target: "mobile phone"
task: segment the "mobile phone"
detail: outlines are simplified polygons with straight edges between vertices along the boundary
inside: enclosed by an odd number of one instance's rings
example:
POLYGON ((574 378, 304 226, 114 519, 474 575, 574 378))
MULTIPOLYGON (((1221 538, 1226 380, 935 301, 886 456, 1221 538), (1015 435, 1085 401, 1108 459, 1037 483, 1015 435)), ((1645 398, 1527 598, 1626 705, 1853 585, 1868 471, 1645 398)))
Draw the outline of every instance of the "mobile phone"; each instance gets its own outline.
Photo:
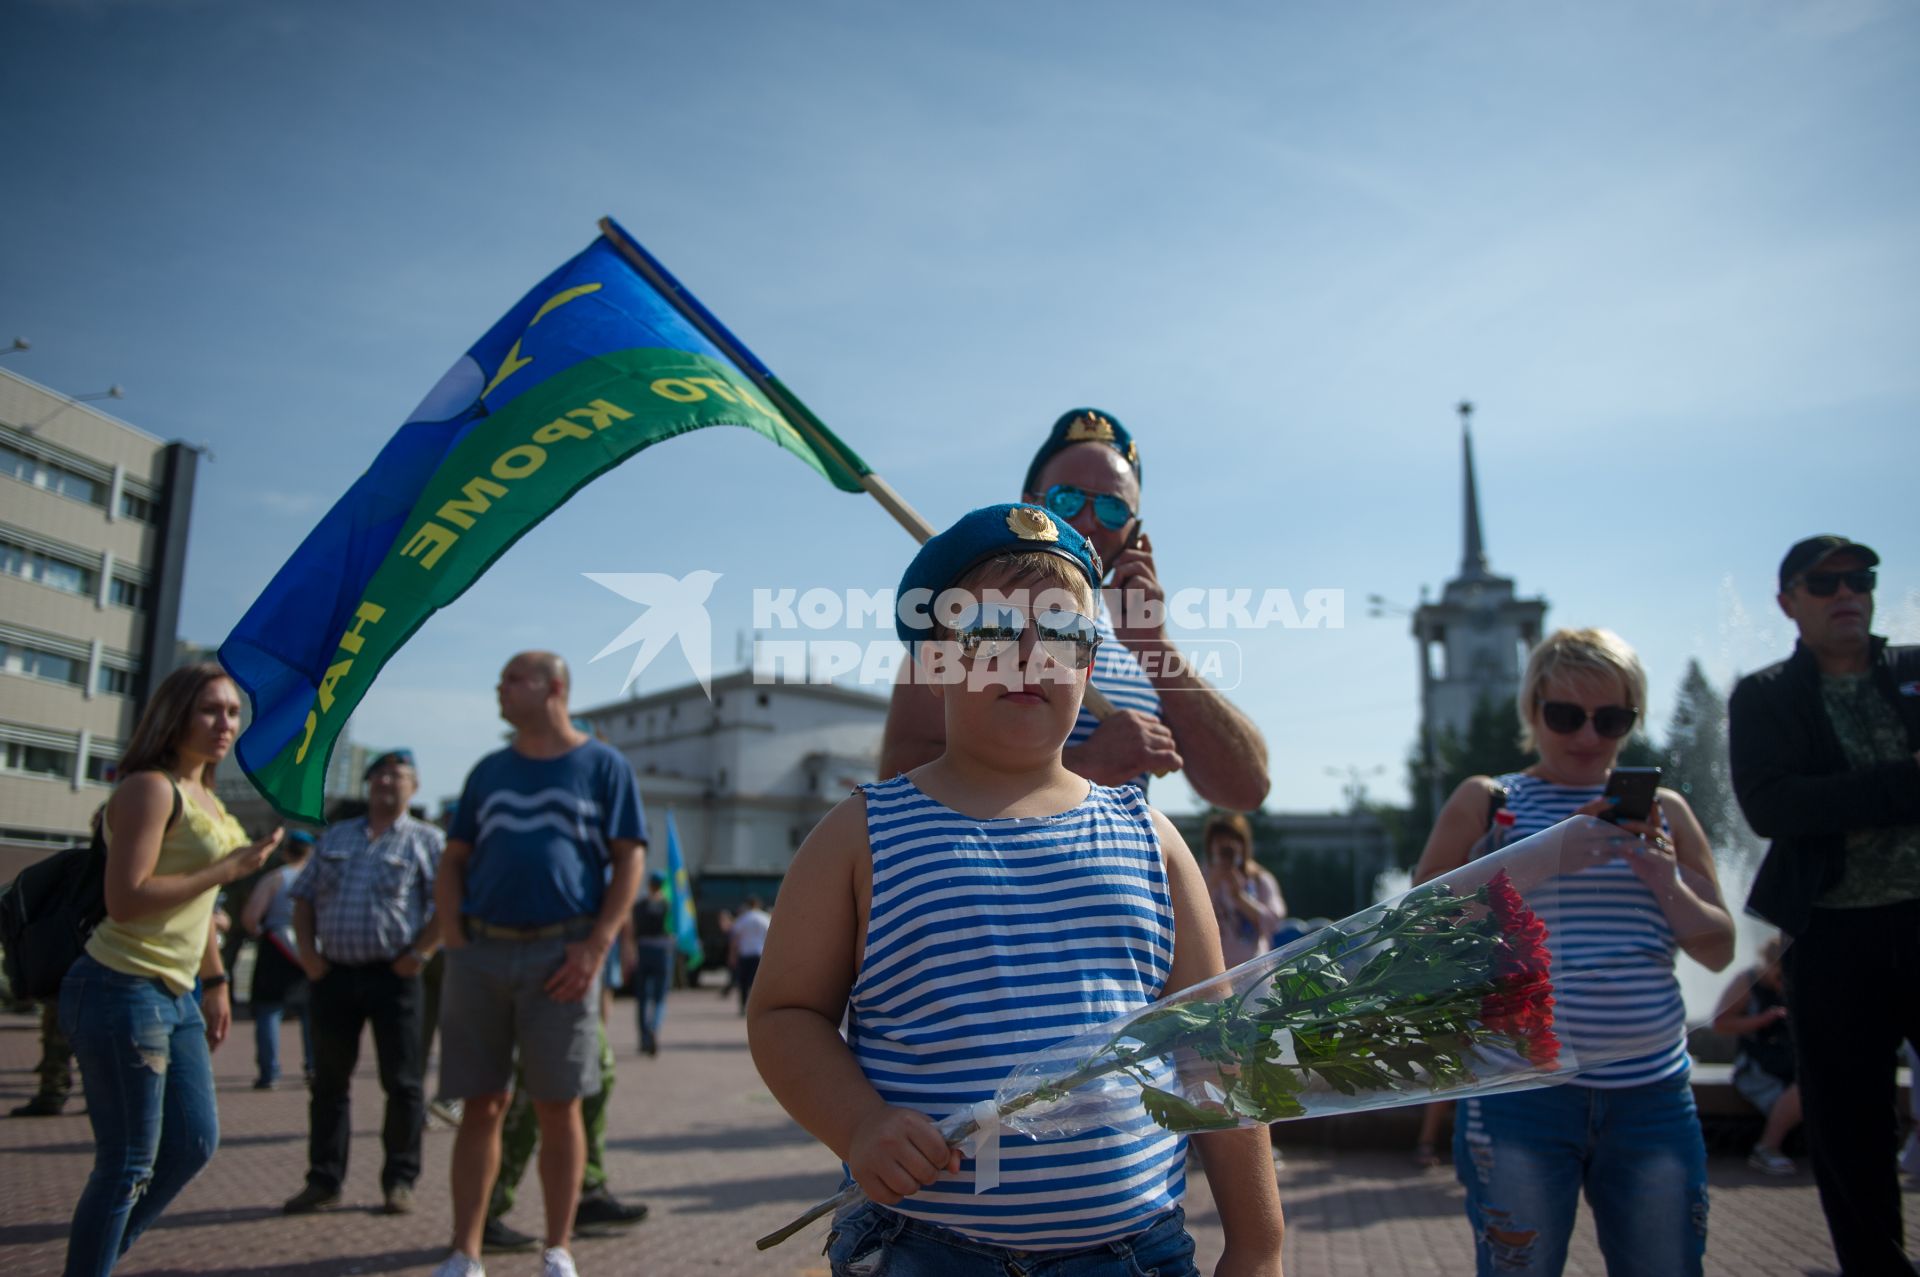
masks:
POLYGON ((1661 769, 1657 767, 1616 767, 1612 771, 1603 796, 1613 801, 1611 809, 1603 813, 1601 818, 1617 824, 1625 820, 1644 821, 1650 817, 1655 794, 1661 775, 1661 769))
POLYGON ((1119 557, 1137 546, 1141 538, 1142 532, 1142 521, 1136 516, 1132 531, 1114 556, 1116 562, 1103 565, 1103 584, 1112 579, 1114 568, 1119 557))

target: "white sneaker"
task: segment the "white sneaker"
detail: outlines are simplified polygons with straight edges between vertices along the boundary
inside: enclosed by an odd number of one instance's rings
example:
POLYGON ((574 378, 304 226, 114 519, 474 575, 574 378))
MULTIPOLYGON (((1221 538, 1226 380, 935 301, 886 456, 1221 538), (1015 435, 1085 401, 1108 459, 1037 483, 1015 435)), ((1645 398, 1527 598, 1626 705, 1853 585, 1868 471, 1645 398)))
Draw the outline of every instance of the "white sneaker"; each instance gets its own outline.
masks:
POLYGON ((485 1270, 480 1261, 469 1256, 455 1249, 432 1272, 431 1277, 485 1277, 485 1270))
POLYGON ((570 1253, 564 1248, 552 1247, 543 1251, 541 1277, 579 1277, 570 1253))
POLYGON ((1789 1176, 1797 1173, 1797 1169, 1793 1161, 1777 1151, 1756 1145, 1750 1154, 1747 1163, 1750 1168, 1771 1176, 1789 1176))

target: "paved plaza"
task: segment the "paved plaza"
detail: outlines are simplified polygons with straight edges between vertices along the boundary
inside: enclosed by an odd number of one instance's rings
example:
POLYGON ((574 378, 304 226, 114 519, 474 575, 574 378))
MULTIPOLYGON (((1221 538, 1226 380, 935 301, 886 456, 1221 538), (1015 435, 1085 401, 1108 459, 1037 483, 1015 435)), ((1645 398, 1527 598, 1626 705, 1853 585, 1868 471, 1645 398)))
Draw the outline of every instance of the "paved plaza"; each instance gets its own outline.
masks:
MULTIPOLYGON (((608 1168, 616 1192, 651 1205, 650 1218, 623 1234, 577 1240, 582 1276, 714 1274, 823 1275, 824 1221, 772 1252, 756 1252, 753 1242, 835 1188, 838 1165, 780 1111, 753 1071, 734 1004, 704 988, 673 995, 663 1053, 651 1060, 637 1055, 631 1002, 615 1003, 614 1034, 621 1076, 611 1111, 608 1168)), ((293 1220, 279 1215, 279 1204, 303 1183, 306 1132, 305 1093, 297 1087, 264 1093, 251 1090, 251 1025, 243 1022, 215 1059, 223 1132, 216 1158, 122 1264, 126 1277, 198 1274, 328 1277, 347 1274, 425 1273, 444 1252, 450 1224, 447 1178, 451 1131, 430 1125, 417 1215, 395 1218, 376 1215, 380 1097, 368 1038, 355 1086, 353 1156, 341 1209, 293 1220)), ((1398 1152, 1314 1148, 1283 1126, 1284 1162, 1278 1173, 1288 1219, 1288 1274, 1461 1275, 1473 1271, 1459 1188, 1448 1171, 1420 1173, 1398 1152)), ((0 1273, 21 1277, 59 1273, 71 1210, 91 1163, 90 1127, 77 1099, 59 1119, 0 1119, 0 1273)), ((1723 1277, 1833 1273, 1834 1263, 1810 1179, 1770 1180, 1748 1171, 1738 1157, 1716 1156, 1707 1272, 1723 1277)), ((31 1093, 37 1022, 27 1015, 0 1015, 0 1112, 31 1093)), ((1206 1271, 1220 1250, 1220 1232, 1203 1176, 1195 1175, 1187 1208, 1206 1271)), ((1599 1253, 1584 1222, 1567 1271, 1575 1277, 1602 1277, 1599 1253)), ((510 1222, 539 1232, 539 1192, 532 1172, 510 1222)), ((537 1255, 492 1256, 489 1277, 537 1272, 537 1255)), ((1920 1236, 1920 1195, 1908 1194, 1908 1236, 1920 1236)), ((299 1059, 292 1028, 281 1058, 299 1059)))

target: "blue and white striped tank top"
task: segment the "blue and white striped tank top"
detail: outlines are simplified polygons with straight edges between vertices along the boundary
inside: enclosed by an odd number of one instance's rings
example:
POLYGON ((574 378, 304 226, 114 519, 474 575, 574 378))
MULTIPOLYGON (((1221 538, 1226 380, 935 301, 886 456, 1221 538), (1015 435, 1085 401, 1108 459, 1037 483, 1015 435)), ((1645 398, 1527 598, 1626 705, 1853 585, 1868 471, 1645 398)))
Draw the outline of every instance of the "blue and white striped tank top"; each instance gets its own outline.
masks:
MULTIPOLYGON (((1137 659, 1116 637, 1107 610, 1103 603, 1095 619, 1102 641, 1095 654, 1091 681, 1112 703, 1117 710, 1139 711, 1159 718, 1161 707, 1160 697, 1137 659)), ((1100 721, 1083 707, 1065 744, 1071 746, 1083 743, 1098 727, 1100 721)), ((1144 794, 1151 778, 1145 773, 1129 782, 1144 794)))
MULTIPOLYGON (((888 1103, 920 1110, 937 1121, 991 1097, 1012 1068, 1027 1055, 1145 1005, 1166 993, 1175 937, 1169 884, 1146 802, 1136 789, 1094 787, 1077 807, 1052 817, 975 820, 934 802, 904 776, 864 786, 873 880, 869 922, 860 973, 850 995, 847 1040, 866 1077, 888 1103)), ((1079 1249, 1130 1236, 1182 1201, 1186 1139, 1159 1129, 1140 1110, 1137 1120, 1068 1137, 1038 1138, 1002 1131, 1000 1186, 976 1196, 973 1159, 891 1209, 991 1244, 1038 1252, 1079 1249)))
MULTIPOLYGON (((1555 1031, 1578 1061, 1582 1052, 1616 1052, 1624 1041, 1649 1047, 1574 1079, 1571 1084, 1614 1090, 1686 1075, 1688 1071, 1684 1006, 1674 967, 1677 943, 1654 895, 1623 859, 1614 860, 1557 879, 1558 893, 1544 893, 1537 910, 1552 939, 1556 975, 1572 973, 1571 979, 1555 979, 1555 1031)), ((1555 826, 1604 792, 1604 786, 1568 787, 1522 772, 1496 778, 1509 791, 1508 806, 1516 818, 1509 841, 1555 826)))

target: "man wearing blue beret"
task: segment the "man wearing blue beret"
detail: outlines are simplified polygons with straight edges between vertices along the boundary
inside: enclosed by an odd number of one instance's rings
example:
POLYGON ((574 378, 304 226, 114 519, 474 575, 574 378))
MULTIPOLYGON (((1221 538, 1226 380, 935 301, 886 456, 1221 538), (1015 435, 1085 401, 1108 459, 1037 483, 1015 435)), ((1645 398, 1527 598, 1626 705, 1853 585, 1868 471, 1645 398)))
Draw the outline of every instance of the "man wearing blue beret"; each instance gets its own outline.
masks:
MULTIPOLYGON (((1101 785, 1133 784, 1145 790, 1149 776, 1180 772, 1204 802, 1234 811, 1258 809, 1269 787, 1265 741, 1251 721, 1182 661, 1164 626, 1165 592, 1154 565, 1152 540, 1141 532, 1140 452, 1130 433, 1111 413, 1078 407, 1058 418, 1027 469, 1022 499, 1050 512, 1086 537, 1108 573, 1098 623, 1101 636, 1091 680, 1117 711, 1100 719, 1083 708, 1064 749, 1063 762, 1073 771, 1101 785), (1118 599, 1119 615, 1108 612, 1118 599)), ((905 677, 895 685, 882 745, 880 775, 891 778, 940 756, 946 744, 941 704, 929 688, 905 677)))

